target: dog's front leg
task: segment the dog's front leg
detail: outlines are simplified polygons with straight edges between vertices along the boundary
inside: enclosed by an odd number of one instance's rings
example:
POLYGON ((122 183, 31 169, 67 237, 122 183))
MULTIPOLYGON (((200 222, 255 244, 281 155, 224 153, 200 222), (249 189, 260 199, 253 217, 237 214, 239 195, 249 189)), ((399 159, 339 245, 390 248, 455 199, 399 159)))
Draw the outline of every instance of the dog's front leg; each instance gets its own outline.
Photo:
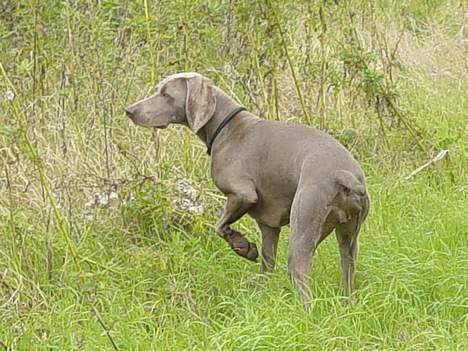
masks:
POLYGON ((243 195, 239 194, 228 194, 226 205, 222 216, 215 226, 215 231, 226 240, 232 249, 239 255, 252 261, 256 261, 258 254, 257 248, 255 244, 248 241, 242 236, 242 234, 230 228, 229 225, 241 218, 257 201, 257 196, 255 192, 252 194, 247 194, 243 195))

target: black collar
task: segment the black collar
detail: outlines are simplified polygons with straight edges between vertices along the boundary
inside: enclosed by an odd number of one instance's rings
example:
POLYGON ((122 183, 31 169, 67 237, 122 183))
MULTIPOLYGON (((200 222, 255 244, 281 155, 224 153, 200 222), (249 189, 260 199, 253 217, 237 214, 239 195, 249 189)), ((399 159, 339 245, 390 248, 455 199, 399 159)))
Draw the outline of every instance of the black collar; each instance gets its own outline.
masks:
POLYGON ((238 107, 232 111, 224 118, 216 129, 211 139, 211 140, 208 141, 207 146, 207 151, 208 155, 210 155, 212 146, 215 140, 218 135, 227 124, 237 115, 241 112, 247 110, 243 107, 238 107))

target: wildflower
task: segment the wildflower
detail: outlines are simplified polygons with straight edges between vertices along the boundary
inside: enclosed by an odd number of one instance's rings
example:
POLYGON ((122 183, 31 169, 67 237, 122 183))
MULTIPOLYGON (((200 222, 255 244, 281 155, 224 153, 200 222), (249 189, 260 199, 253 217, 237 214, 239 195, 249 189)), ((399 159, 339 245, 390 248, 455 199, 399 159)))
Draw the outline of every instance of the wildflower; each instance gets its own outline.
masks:
POLYGON ((191 212, 197 214, 202 214, 204 210, 203 205, 199 204, 198 199, 199 195, 197 190, 193 188, 187 179, 183 179, 178 182, 176 187, 177 191, 177 196, 173 199, 172 203, 180 209, 191 212))
POLYGON ((7 90, 4 95, 5 99, 11 101, 13 100, 15 96, 14 94, 11 90, 7 90))

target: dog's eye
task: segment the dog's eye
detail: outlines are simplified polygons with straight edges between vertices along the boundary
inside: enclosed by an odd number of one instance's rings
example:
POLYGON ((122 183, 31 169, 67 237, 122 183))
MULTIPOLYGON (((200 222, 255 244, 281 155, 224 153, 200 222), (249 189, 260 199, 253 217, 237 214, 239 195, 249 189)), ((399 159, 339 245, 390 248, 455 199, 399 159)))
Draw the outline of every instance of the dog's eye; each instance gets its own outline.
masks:
POLYGON ((167 89, 162 89, 161 92, 161 96, 165 97, 169 97, 169 95, 166 90, 167 89))

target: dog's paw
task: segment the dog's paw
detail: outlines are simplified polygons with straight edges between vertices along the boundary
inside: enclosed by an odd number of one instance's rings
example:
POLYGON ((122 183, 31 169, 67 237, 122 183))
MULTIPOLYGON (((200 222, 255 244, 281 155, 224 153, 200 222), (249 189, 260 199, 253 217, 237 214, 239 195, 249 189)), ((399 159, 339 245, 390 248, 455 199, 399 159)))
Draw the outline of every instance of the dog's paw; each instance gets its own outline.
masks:
POLYGON ((251 261, 256 262, 257 262, 258 255, 258 251, 255 243, 253 243, 247 242, 247 247, 240 250, 236 248, 233 249, 241 256, 246 258, 251 261))
POLYGON ((251 261, 256 262, 258 257, 258 251, 256 245, 246 240, 239 232, 232 230, 225 238, 227 242, 228 242, 230 246, 238 255, 243 257, 251 261))

